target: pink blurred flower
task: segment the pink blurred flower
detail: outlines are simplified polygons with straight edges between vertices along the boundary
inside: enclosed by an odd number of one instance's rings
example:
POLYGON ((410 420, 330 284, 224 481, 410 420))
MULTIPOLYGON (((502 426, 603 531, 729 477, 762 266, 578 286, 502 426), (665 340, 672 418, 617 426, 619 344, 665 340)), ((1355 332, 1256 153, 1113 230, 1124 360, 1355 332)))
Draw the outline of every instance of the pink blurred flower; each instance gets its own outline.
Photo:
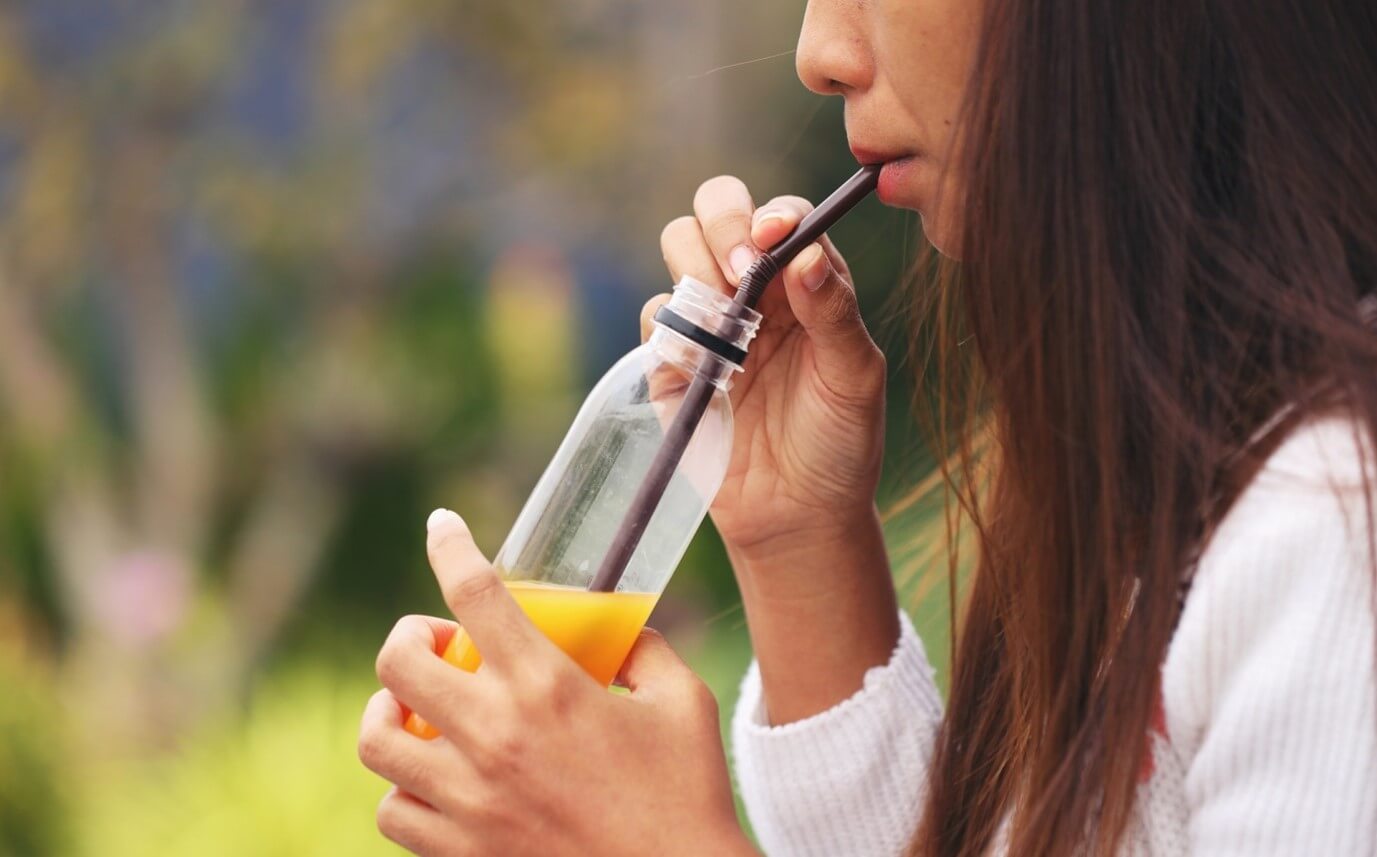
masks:
POLYGON ((162 638, 176 630, 185 618, 190 602, 190 576, 184 563, 173 556, 153 551, 142 551, 123 555, 99 579, 95 589, 94 615, 110 636, 129 645, 146 645, 162 638))

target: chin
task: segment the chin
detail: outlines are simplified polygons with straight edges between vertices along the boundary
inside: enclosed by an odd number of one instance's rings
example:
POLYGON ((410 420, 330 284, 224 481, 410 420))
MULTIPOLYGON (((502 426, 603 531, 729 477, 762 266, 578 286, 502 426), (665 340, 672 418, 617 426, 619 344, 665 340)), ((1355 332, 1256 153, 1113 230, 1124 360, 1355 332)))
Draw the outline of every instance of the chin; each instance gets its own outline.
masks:
POLYGON ((941 256, 953 261, 961 261, 957 252, 959 245, 959 236, 950 228, 951 224, 941 217, 931 217, 919 211, 922 227, 926 239, 941 256))

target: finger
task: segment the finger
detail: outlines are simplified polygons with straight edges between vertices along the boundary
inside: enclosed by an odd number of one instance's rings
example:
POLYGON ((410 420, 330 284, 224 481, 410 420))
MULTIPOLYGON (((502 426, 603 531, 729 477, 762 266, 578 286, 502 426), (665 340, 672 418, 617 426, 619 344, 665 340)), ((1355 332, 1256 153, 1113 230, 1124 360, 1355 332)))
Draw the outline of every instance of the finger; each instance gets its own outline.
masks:
POLYGON ((773 199, 763 205, 753 213, 751 227, 752 241, 756 246, 767 249, 777 244, 794 229, 805 216, 812 211, 813 205, 806 199, 796 196, 781 196, 773 199))
POLYGON ((379 830, 385 837, 400 846, 418 855, 441 854, 446 847, 452 848, 452 835, 449 823, 439 811, 426 805, 415 797, 393 788, 384 797, 377 808, 376 819, 379 830))
POLYGON ((855 292, 848 278, 840 272, 821 244, 816 243, 806 248, 786 266, 783 275, 788 301, 799 324, 804 328, 813 344, 816 364, 819 372, 832 389, 850 390, 865 395, 872 393, 870 386, 883 383, 883 357, 864 326, 855 292))
MULTIPOLYGON (((804 217, 815 208, 810 201, 798 196, 781 196, 771 200, 754 213, 752 221, 752 239, 757 246, 768 249, 775 246, 797 227, 804 217)), ((850 279, 849 270, 842 256, 836 249, 829 237, 824 235, 819 241, 835 269, 846 279, 850 279)))
POLYGON ((698 219, 691 215, 686 215, 669 222, 661 233, 661 248, 665 263, 673 281, 678 282, 683 276, 689 276, 726 293, 732 290, 724 276, 721 268, 709 248, 698 219))
POLYGON ((678 684, 694 679, 695 675, 659 632, 650 628, 643 628, 637 640, 626 658, 618 675, 618 683, 635 693, 653 692, 655 688, 678 684))
MULTIPOLYGON (((673 361, 667 360, 653 365, 646 374, 648 399, 662 428, 666 430, 677 413, 678 395, 692 380, 692 376, 673 361)), ((671 299, 669 295, 663 294, 651 298, 643 307, 640 320, 642 342, 646 341, 655 328, 654 314, 671 299)), ((665 347, 673 349, 685 347, 669 341, 665 347)))
POLYGON ((447 509, 436 509, 427 520, 427 549, 431 565, 448 606, 470 637, 487 667, 502 672, 509 671, 516 662, 543 658, 553 650, 553 644, 536 629, 503 585, 499 576, 477 547, 467 526, 457 514, 447 509))
POLYGON ((450 748, 449 744, 429 742, 404 730, 403 707, 389 690, 377 691, 369 700, 361 721, 358 743, 358 757, 365 767, 404 790, 437 807, 446 804, 445 791, 447 776, 452 774, 457 758, 441 760, 446 755, 458 757, 453 753, 444 753, 450 748))
POLYGON ((670 294, 658 294, 649 299, 643 306, 640 317, 640 327, 641 341, 646 342, 654 328, 653 318, 658 309, 667 303, 670 299, 670 294))
POLYGON ((441 659, 436 652, 444 648, 438 641, 443 639, 446 645, 457 630, 457 624, 432 617, 406 616, 397 622, 379 652, 376 662, 377 678, 395 698, 416 714, 448 735, 453 735, 463 728, 469 718, 463 717, 478 699, 478 690, 467 681, 469 675, 441 659))
POLYGON ((695 194, 694 209, 707 244, 720 269, 729 283, 737 284, 740 277, 760 253, 751 240, 751 216, 754 210, 754 204, 744 183, 732 176, 720 176, 703 183, 695 194))

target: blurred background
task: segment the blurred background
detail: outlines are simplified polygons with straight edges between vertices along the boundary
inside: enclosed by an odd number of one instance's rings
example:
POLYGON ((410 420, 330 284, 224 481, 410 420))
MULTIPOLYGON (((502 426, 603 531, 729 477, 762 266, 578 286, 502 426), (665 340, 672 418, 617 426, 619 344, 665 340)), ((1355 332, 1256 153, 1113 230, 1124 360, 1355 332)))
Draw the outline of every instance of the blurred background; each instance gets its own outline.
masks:
MULTIPOLYGON (((686 212, 699 182, 724 171, 743 177, 760 199, 787 192, 819 199, 856 168, 846 148, 839 101, 809 95, 794 78, 792 51, 802 10, 796 0, 661 2, 626 0, 167 0, 9 0, 0 7, 0 855, 353 855, 397 853, 373 828, 373 809, 386 786, 355 761, 355 734, 377 647, 399 614, 444 611, 424 558, 424 518, 439 504, 459 510, 491 556, 593 381, 636 341, 643 300, 670 287, 657 247, 661 225, 686 212)), ((905 270, 919 240, 916 220, 869 201, 832 233, 856 272, 865 313, 891 360, 890 446, 882 506, 890 505, 925 469, 906 401, 913 387, 902 322, 905 270)), ((704 527, 652 620, 714 687, 727 717, 750 654, 731 572, 710 524, 704 527)), ((933 548, 915 541, 923 507, 888 522, 897 572, 936 662, 947 659, 946 588, 914 573, 933 548)))

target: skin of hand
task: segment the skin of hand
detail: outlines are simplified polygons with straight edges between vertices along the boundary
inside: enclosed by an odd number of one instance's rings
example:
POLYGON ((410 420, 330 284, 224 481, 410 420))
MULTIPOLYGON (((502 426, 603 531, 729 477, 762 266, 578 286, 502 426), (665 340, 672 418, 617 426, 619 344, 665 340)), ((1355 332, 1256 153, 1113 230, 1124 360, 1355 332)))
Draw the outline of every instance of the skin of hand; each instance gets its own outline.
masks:
POLYGON ((644 630, 618 677, 629 693, 613 694, 600 687, 526 618, 455 513, 437 509, 428 522, 427 551, 447 604, 485 658, 475 674, 457 669, 438 657, 460 626, 451 620, 411 615, 399 621, 378 654, 377 674, 384 687, 368 701, 361 726, 357 751, 365 766, 395 785, 378 805, 377 824, 384 836, 419 855, 755 854, 737 822, 720 734, 717 703, 708 689, 654 631, 644 630), (408 711, 416 711, 442 733, 428 742, 402 728, 408 711))
MULTIPOLYGON (((758 307, 765 317, 757 337, 751 344, 745 372, 736 377, 731 394, 736 433, 730 466, 712 507, 713 519, 725 541, 745 554, 769 553, 779 542, 817 533, 821 524, 840 532, 848 530, 871 504, 879 475, 883 445, 885 359, 864 328, 846 264, 827 238, 801 252, 766 291, 758 307)), ((779 197, 757 210, 745 185, 735 177, 721 176, 702 183, 694 198, 694 214, 671 221, 661 233, 662 252, 672 277, 691 276, 730 295, 745 270, 764 247, 773 246, 813 207, 799 197, 779 197)), ((669 297, 657 294, 642 310, 642 334, 648 334, 651 316, 669 297)))
MULTIPOLYGON (((849 269, 827 237, 801 252, 766 290, 758 306, 765 319, 731 391, 735 429, 730 465, 710 511, 736 570, 772 722, 788 722, 825 709, 858 690, 867 669, 886 661, 898 637, 896 601, 874 500, 883 457, 885 359, 863 325, 849 269)), ((800 197, 779 196, 757 209, 745 184, 724 175, 702 183, 694 198, 694 214, 671 221, 661 234, 662 251, 672 278, 689 275, 729 295, 761 248, 776 245, 813 207, 800 197)), ((648 335, 654 313, 669 297, 659 294, 642 311, 642 335, 648 335)))

